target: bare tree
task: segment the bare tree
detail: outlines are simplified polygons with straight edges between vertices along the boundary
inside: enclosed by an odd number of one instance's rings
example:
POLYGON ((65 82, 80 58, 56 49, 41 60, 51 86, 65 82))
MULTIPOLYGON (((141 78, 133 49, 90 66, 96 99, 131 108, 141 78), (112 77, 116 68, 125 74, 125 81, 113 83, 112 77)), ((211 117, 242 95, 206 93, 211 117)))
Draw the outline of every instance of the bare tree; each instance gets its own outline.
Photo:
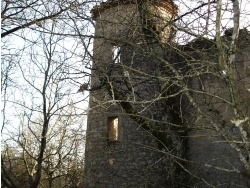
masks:
POLYGON ((79 86, 86 81, 88 73, 84 69, 85 57, 81 55, 84 50, 75 34, 70 31, 70 26, 67 17, 76 13, 84 8, 84 2, 76 1, 69 2, 55 1, 46 2, 40 1, 28 1, 24 2, 10 1, 6 1, 2 3, 2 35, 3 40, 2 67, 2 85, 3 101, 4 105, 2 111, 3 119, 1 132, 3 136, 2 145, 6 148, 2 153, 2 187, 54 187, 58 185, 61 187, 69 187, 80 186, 83 166, 84 127, 85 115, 84 108, 81 103, 87 100, 87 93, 77 93, 79 86), (13 152, 9 152, 13 147, 17 148, 13 152), (13 43, 16 39, 17 43, 13 43))
MULTIPOLYGON (((163 154, 167 161, 165 165, 167 172, 164 176, 169 187, 186 186, 185 181, 195 186, 219 187, 212 179, 221 174, 238 174, 231 186, 245 186, 245 180, 249 175, 249 67, 247 63, 249 42, 249 23, 243 21, 249 16, 245 6, 249 1, 241 3, 237 0, 231 1, 174 1, 179 7, 179 13, 168 21, 148 9, 149 4, 156 1, 139 1, 134 3, 139 13, 139 24, 135 25, 133 21, 120 24, 120 28, 129 23, 131 27, 122 35, 102 35, 97 32, 94 38, 103 42, 99 49, 111 50, 105 42, 116 46, 116 54, 105 54, 100 50, 92 57, 93 26, 99 28, 114 24, 107 20, 99 25, 95 25, 93 19, 102 14, 94 9, 90 18, 90 8, 102 2, 72 1, 47 1, 2 1, 2 36, 4 53, 2 55, 2 87, 3 113, 2 134, 4 135, 2 161, 3 187, 18 187, 23 183, 29 187, 79 186, 82 169, 82 160, 79 156, 82 151, 78 146, 82 141, 78 134, 81 129, 69 127, 81 124, 82 107, 79 102, 85 101, 89 89, 93 94, 87 112, 92 113, 97 109, 107 109, 119 107, 124 115, 136 122, 139 132, 145 132, 156 141, 158 147, 141 146, 132 139, 125 142, 163 154), (169 38, 162 42, 158 34, 168 28, 169 38), (14 160, 18 162, 25 173, 25 179, 17 168, 13 169, 14 160), (23 42, 17 47, 12 44, 14 40, 23 42), (17 154, 10 149, 12 145, 18 148, 17 154), (90 73, 88 69, 92 69, 92 85, 89 80, 90 73), (97 66, 90 64, 99 61, 104 63, 97 66), (9 113, 8 108, 15 109, 14 113, 9 113), (212 175, 208 176, 204 173, 210 170, 212 175), (96 56, 102 55, 103 59, 99 60, 96 56), (225 157, 217 157, 224 152, 225 157), (155 25, 160 20, 161 24, 155 25), (18 121, 12 121, 17 117, 18 121)), ((113 152, 97 146, 98 152, 107 155, 113 152)), ((115 160, 111 157, 108 164, 114 164, 115 160)), ((119 20, 128 21, 121 14, 119 20)), ((100 130, 95 136, 102 135, 100 130)), ((108 1, 114 5, 116 1, 108 1)), ((225 179, 221 184, 227 184, 225 179)))

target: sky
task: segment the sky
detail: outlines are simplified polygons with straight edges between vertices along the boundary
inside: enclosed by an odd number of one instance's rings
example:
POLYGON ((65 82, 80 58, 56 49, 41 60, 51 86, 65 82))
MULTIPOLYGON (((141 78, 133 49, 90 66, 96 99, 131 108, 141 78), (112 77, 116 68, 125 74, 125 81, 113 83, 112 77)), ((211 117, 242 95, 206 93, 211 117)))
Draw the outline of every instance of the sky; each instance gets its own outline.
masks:
MULTIPOLYGON (((32 30, 27 30, 26 33, 30 39, 38 38, 36 45, 24 40, 18 36, 12 37, 8 43, 10 45, 5 47, 11 50, 13 60, 20 62, 15 66, 21 65, 24 72, 29 78, 30 81, 32 81, 41 88, 43 75, 36 74, 39 72, 39 66, 29 65, 30 61, 38 62, 45 61, 43 51, 45 46, 38 46, 37 44, 41 43, 41 39, 39 35, 32 30), (40 54, 42 56, 34 61, 34 57, 30 57, 30 52, 35 53, 37 58, 40 54), (13 49, 24 49, 26 50, 24 52, 13 49), (22 58, 16 55, 20 53, 22 58)), ((9 119, 8 124, 2 136, 9 134, 9 131, 19 131, 18 126, 20 123, 20 114, 24 113, 25 109, 22 108, 22 103, 31 107, 34 100, 39 101, 39 94, 33 90, 28 90, 28 83, 24 79, 21 72, 13 72, 12 77, 13 83, 16 82, 19 86, 8 91, 8 105, 6 109, 6 113, 9 119), (18 101, 19 105, 15 106, 18 101)), ((84 124, 86 129, 86 113, 88 110, 88 92, 80 93, 76 93, 81 83, 88 82, 89 77, 79 79, 77 83, 69 83, 71 84, 62 88, 66 92, 72 89, 69 94, 68 101, 76 101, 83 100, 84 102, 77 104, 75 109, 85 116, 84 124)), ((67 61, 72 65, 76 67, 82 67, 86 66, 83 63, 81 58, 86 58, 80 55, 84 53, 84 49, 78 48, 76 41, 72 41, 60 41, 56 50, 57 54, 56 61, 67 57, 59 53, 62 48, 70 50, 73 49, 77 55, 73 58, 69 58, 67 61)), ((198 13, 206 13, 202 16, 205 18, 197 22, 192 21, 196 14, 189 16, 182 21, 189 23, 187 24, 179 23, 186 29, 191 29, 196 32, 202 33, 203 31, 208 10, 205 9, 198 13)), ((241 23, 240 27, 242 28, 246 27, 250 29, 250 0, 242 0, 241 7, 241 23)), ((192 0, 188 1, 180 0, 179 1, 175 1, 179 8, 179 15, 187 11, 190 7, 194 7, 203 2, 192 0)), ((230 13, 223 14, 223 21, 222 25, 224 25, 228 28, 232 27, 232 21, 230 13)), ((214 26, 210 26, 208 29, 207 37, 214 37, 214 26)), ((93 26, 88 32, 94 34, 93 26)), ((89 71, 89 70, 82 68, 78 68, 82 71, 89 71)), ((230 9, 232 7, 229 6, 224 8, 230 9)), ((212 13, 214 18, 216 13, 212 13)), ((92 52, 92 47, 88 49, 92 52)), ((14 70, 19 70, 16 66, 14 70)), ((2 51, 6 52, 3 48, 2 46, 2 51)), ((223 33, 225 28, 222 28, 223 33)), ((84 47, 80 44, 79 46, 84 47)))

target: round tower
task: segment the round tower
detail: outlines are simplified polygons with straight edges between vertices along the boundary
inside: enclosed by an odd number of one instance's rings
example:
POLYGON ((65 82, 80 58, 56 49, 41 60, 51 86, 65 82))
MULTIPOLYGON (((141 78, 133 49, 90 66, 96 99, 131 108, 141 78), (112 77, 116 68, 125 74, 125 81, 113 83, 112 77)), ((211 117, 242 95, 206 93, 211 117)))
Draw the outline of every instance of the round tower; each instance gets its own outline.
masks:
POLYGON ((93 62, 91 80, 91 86, 85 154, 85 188, 126 187, 167 187, 166 178, 168 174, 166 167, 166 160, 158 150, 158 144, 151 132, 142 125, 140 118, 136 118, 137 110, 147 117, 153 116, 157 118, 157 111, 153 109, 161 110, 161 104, 155 104, 145 108, 144 100, 150 100, 157 92, 158 86, 154 80, 147 75, 156 74, 160 66, 155 60, 144 54, 146 48, 154 48, 171 40, 171 22, 177 12, 177 8, 171 0, 109 0, 92 8, 92 18, 96 21, 95 32, 95 37, 93 51, 93 62))

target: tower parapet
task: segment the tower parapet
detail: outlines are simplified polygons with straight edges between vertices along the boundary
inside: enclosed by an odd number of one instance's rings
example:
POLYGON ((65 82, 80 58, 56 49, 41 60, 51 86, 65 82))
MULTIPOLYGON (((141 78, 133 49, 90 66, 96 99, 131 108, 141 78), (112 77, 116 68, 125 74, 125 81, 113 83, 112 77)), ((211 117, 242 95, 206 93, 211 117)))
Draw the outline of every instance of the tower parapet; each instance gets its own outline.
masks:
POLYGON ((169 41, 169 36, 171 32, 171 20, 176 16, 178 9, 172 0, 150 0, 146 1, 142 0, 139 1, 135 0, 108 0, 108 1, 97 6, 92 9, 92 17, 96 22, 96 37, 104 37, 107 39, 119 40, 123 41, 142 42, 144 39, 143 34, 146 34, 141 30, 146 29, 150 30, 155 34, 157 34, 160 41, 164 43, 169 41))

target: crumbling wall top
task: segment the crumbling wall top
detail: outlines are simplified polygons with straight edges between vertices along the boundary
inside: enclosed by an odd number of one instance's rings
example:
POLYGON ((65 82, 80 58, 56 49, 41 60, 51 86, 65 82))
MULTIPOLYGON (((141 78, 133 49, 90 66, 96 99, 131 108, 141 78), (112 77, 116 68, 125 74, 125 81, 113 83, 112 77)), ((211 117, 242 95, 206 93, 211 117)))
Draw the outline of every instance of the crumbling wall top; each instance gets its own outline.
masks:
MULTIPOLYGON (((99 5, 95 6, 91 11, 92 15, 92 17, 95 21, 96 19, 100 14, 102 12, 107 9, 111 7, 119 6, 120 5, 135 4, 139 4, 143 1, 145 1, 146 0, 109 0, 105 2, 103 2, 99 5)), ((156 6, 159 6, 165 8, 167 11, 168 12, 174 15, 175 15, 178 13, 178 9, 177 5, 174 4, 173 0, 150 0, 146 1, 148 2, 156 6)))

